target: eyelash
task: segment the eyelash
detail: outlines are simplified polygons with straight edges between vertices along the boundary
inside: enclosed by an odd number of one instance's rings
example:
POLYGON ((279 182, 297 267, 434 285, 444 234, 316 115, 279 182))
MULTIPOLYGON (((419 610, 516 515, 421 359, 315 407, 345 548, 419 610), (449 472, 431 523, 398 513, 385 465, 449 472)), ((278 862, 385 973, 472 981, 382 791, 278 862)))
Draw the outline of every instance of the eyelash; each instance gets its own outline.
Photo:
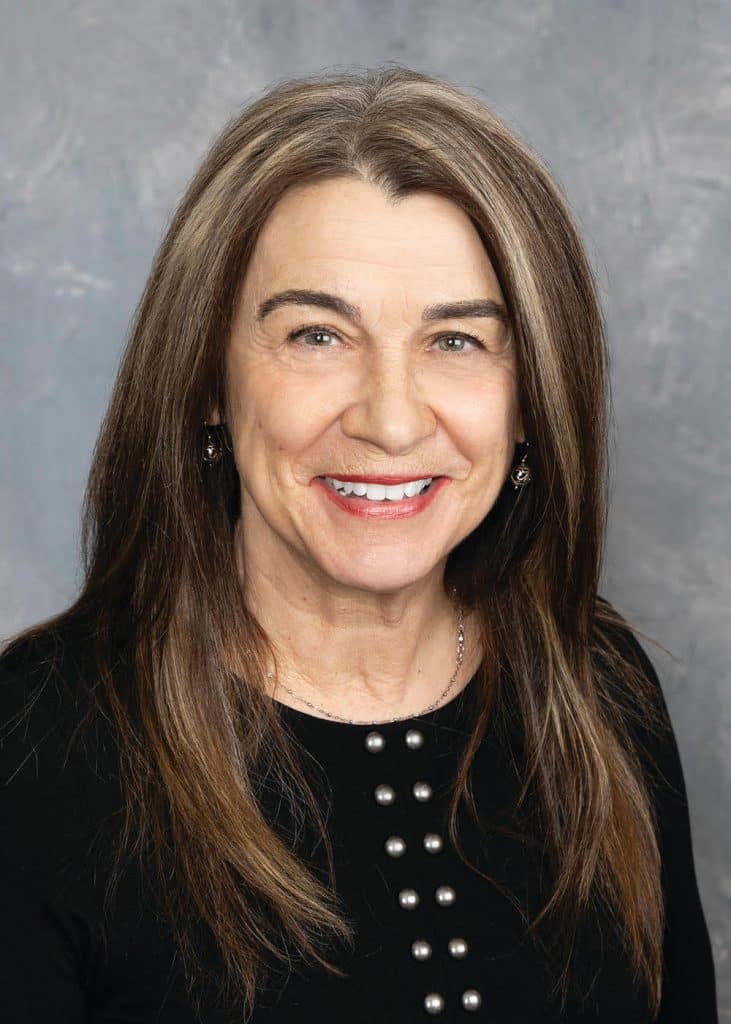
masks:
MULTIPOLYGON (((310 334, 326 333, 338 337, 337 333, 328 327, 317 325, 303 325, 290 332, 287 336, 287 341, 295 341, 310 334)), ((472 342, 480 348, 484 350, 485 346, 480 339, 470 334, 463 332, 447 332, 435 338, 435 342, 445 338, 458 337, 472 342)), ((330 346, 302 346, 315 349, 328 347, 330 346)), ((461 354, 462 350, 452 350, 461 354)))

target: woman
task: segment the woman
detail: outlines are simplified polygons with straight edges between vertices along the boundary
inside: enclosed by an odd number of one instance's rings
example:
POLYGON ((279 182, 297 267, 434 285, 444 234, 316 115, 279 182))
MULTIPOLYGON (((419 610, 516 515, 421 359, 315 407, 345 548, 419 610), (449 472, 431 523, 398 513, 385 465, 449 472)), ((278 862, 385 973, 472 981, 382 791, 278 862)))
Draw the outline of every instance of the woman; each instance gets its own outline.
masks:
POLYGON ((3 777, 3 993, 12 1021, 268 1021, 323 1020, 716 1021, 714 972, 696 881, 682 772, 658 677, 627 623, 596 591, 606 522, 607 365, 602 316, 579 234, 558 188, 537 159, 477 100, 425 74, 392 68, 287 81, 256 100, 224 130, 189 187, 154 261, 95 453, 85 508, 86 583, 73 607, 13 639, 2 656, 3 777))

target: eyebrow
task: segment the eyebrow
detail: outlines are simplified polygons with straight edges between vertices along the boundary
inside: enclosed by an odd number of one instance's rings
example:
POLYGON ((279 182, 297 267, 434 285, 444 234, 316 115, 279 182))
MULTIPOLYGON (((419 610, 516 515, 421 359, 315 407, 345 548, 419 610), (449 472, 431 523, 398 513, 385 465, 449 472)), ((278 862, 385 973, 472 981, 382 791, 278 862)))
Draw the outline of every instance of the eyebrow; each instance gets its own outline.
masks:
MULTIPOLYGON (((260 323, 269 314, 281 306, 292 304, 325 308, 340 314, 358 324, 362 324, 362 315, 359 308, 339 296, 322 291, 301 289, 289 289, 272 295, 258 306, 255 320, 260 323)), ((428 306, 422 311, 422 321, 427 322, 455 318, 493 318, 508 326, 509 320, 507 310, 503 304, 491 299, 478 299, 447 302, 428 306)))

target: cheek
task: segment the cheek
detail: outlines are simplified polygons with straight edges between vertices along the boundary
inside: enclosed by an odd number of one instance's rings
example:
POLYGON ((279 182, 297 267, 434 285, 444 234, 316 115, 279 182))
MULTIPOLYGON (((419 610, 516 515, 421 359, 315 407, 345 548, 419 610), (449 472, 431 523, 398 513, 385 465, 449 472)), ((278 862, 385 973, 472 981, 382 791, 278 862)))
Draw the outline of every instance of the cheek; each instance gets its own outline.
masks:
POLYGON ((266 453, 273 456, 289 453, 295 454, 307 449, 325 429, 329 421, 327 395, 310 388, 284 386, 281 377, 269 388, 263 388, 261 394, 250 394, 239 404, 239 421, 236 427, 236 435, 244 451, 266 453))
POLYGON ((480 459, 499 457, 511 451, 516 408, 516 402, 511 389, 495 385, 491 386, 482 382, 479 386, 464 387, 460 392, 459 399, 449 403, 449 420, 464 449, 480 459))

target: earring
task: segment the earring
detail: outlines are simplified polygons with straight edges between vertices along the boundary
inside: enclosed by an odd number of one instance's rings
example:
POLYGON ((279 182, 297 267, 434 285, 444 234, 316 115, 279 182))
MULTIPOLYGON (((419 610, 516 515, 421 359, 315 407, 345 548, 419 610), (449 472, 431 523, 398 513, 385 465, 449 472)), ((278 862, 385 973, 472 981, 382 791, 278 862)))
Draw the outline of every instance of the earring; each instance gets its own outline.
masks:
POLYGON ((224 424, 219 424, 209 425, 204 423, 205 433, 205 437, 202 456, 204 464, 211 465, 218 463, 221 459, 223 455, 222 432, 224 424))
POLYGON ((514 490, 518 490, 529 482, 532 476, 530 467, 526 464, 527 454, 527 450, 530 445, 529 441, 522 442, 526 449, 520 461, 513 469, 510 475, 510 479, 514 486, 514 490))

